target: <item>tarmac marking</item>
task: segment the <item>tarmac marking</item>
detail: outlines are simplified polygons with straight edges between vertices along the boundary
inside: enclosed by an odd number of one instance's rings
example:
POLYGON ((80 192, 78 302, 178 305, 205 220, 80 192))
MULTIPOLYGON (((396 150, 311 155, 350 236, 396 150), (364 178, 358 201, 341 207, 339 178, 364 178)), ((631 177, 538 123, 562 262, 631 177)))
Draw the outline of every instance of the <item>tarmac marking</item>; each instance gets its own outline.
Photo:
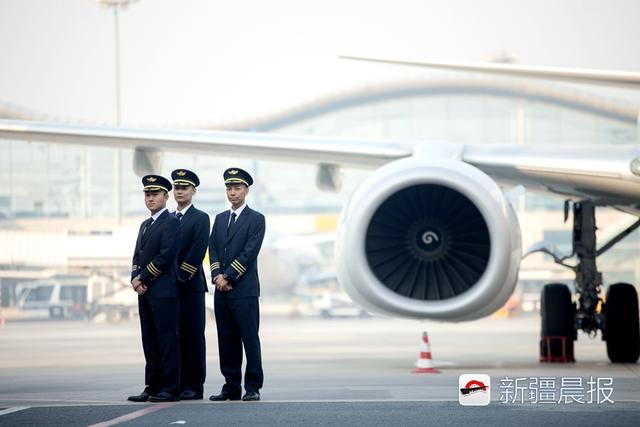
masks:
POLYGON ((173 406, 177 404, 177 402, 173 403, 162 403, 156 404, 134 412, 106 421, 91 425, 88 427, 107 427, 115 425, 136 419, 148 414, 152 413, 165 408, 173 406))
MULTIPOLYGON (((172 403, 172 405, 185 406, 212 405, 246 405, 287 404, 305 404, 316 403, 320 404, 351 403, 419 403, 442 402, 457 402, 457 399, 447 398, 425 398, 421 399, 411 398, 384 398, 378 399, 365 398, 361 399, 275 399, 271 400, 263 399, 258 402, 229 401, 223 402, 185 401, 172 403)), ((97 404, 87 403, 76 403, 72 402, 62 403, 53 402, 41 404, 37 403, 34 406, 33 401, 25 401, 26 404, 31 404, 31 406, 9 408, 3 411, 0 410, 0 415, 6 414, 19 410, 44 407, 47 408, 61 408, 74 407, 131 406, 132 408, 142 405, 146 403, 124 403, 121 401, 104 401, 97 404)), ((640 399, 616 399, 614 403, 635 404, 640 404, 640 399)), ((491 400, 492 403, 498 404, 500 400, 491 400)), ((513 405, 502 404, 501 406, 518 406, 513 403, 513 405)), ((154 408, 166 404, 154 404, 154 408)))
POLYGON ((141 405, 141 403, 126 402, 124 404, 122 400, 105 401, 71 400, 32 399, 4 399, 0 398, 0 407, 9 407, 16 404, 29 405, 29 407, 56 407, 79 406, 108 406, 125 404, 131 406, 141 405))
POLYGON ((2 410, 0 410, 0 416, 1 416, 17 412, 28 409, 30 408, 28 407, 24 406, 26 407, 12 407, 2 410))

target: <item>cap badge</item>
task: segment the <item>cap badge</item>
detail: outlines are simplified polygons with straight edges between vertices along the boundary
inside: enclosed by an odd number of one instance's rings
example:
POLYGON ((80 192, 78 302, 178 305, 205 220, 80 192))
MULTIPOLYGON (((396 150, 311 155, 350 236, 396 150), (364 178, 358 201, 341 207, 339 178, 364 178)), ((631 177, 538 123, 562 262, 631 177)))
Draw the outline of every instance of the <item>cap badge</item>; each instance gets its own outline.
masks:
POLYGON ((184 171, 180 171, 176 173, 178 174, 177 175, 182 177, 183 176, 187 175, 186 174, 186 172, 184 171))
POLYGON ((230 170, 227 172, 231 175, 236 175, 238 172, 238 170, 237 170, 233 169, 235 170, 230 170))
POLYGON ((157 178, 153 177, 148 177, 147 180, 149 182, 153 182, 157 181, 157 178))

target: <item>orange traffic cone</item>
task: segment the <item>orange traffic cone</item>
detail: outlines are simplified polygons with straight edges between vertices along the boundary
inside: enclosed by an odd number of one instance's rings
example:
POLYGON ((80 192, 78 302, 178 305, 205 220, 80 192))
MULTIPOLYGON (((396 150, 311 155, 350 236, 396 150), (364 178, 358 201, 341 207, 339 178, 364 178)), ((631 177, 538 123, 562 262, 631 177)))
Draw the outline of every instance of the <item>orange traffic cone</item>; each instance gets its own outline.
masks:
POLYGON ((421 349, 419 357, 415 365, 417 367, 413 371, 413 373, 438 373, 439 371, 433 366, 429 342, 427 332, 423 332, 421 349))

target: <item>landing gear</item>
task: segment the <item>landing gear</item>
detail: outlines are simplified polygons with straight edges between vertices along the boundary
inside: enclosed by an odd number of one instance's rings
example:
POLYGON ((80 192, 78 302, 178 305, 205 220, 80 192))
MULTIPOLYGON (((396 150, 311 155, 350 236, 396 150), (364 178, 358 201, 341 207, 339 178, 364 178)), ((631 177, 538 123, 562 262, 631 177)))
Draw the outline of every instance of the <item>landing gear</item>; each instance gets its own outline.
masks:
MULTIPOLYGON (((590 201, 573 203, 573 250, 570 255, 562 257, 545 248, 537 249, 529 253, 540 251, 552 255, 555 262, 570 269, 575 272, 575 293, 577 304, 572 304, 570 290, 566 285, 556 284, 548 284, 542 289, 541 310, 542 323, 540 348, 541 352, 540 360, 548 362, 573 362, 573 342, 577 337, 577 331, 581 330, 594 337, 598 330, 602 331, 610 361, 616 363, 636 363, 640 354, 640 340, 637 291, 633 286, 628 284, 616 284, 609 287, 606 304, 600 298, 602 275, 597 269, 596 258, 640 226, 640 220, 620 233, 600 249, 596 249, 596 240, 595 205, 590 201), (575 256, 578 261, 576 265, 566 264, 566 260, 575 256)), ((568 216, 569 207, 568 201, 565 205, 565 222, 568 216)))

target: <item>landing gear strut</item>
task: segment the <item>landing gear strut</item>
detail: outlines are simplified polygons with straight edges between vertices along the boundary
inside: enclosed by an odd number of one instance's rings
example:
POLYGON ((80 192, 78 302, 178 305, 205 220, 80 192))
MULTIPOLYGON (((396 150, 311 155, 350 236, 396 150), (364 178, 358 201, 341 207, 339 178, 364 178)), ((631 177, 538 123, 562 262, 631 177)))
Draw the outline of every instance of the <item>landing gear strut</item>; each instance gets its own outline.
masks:
MULTIPOLYGON (((574 362, 573 341, 577 339, 577 331, 581 330, 594 337, 599 329, 607 346, 607 353, 612 363, 636 363, 640 354, 640 335, 637 291, 632 285, 621 283, 610 285, 605 303, 600 297, 602 275, 597 269, 596 258, 605 252, 640 226, 640 219, 620 233, 600 249, 596 249, 596 235, 595 206, 591 200, 573 203, 573 251, 569 256, 560 257, 546 248, 537 250, 552 255, 555 262, 573 270, 576 276, 575 283, 576 304, 571 302, 571 293, 565 284, 548 284, 542 289, 541 304, 541 317, 542 323, 540 348, 542 362, 574 362), (577 264, 571 265, 564 261, 577 256, 577 264)), ((565 222, 568 216, 569 206, 568 201, 565 205, 565 222)))

